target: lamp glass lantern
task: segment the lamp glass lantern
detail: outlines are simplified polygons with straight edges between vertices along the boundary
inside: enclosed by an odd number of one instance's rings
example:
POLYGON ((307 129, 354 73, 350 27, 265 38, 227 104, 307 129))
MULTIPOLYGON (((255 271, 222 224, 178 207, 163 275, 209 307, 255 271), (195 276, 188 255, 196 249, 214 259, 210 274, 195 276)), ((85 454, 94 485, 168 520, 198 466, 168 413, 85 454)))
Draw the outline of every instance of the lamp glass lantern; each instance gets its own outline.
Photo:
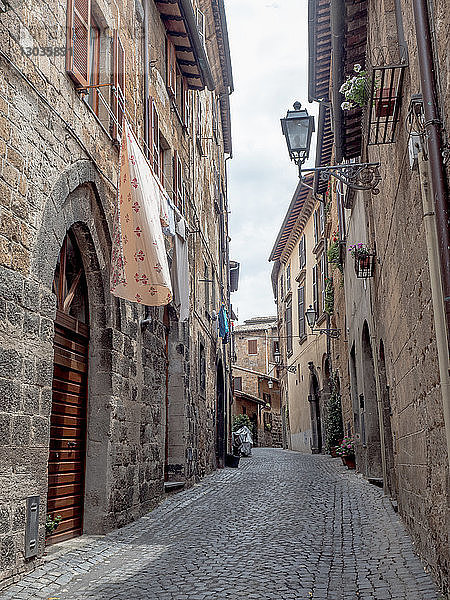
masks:
POLYGON ((286 138, 289 154, 291 159, 300 164, 305 162, 309 155, 312 134, 315 130, 314 117, 308 114, 307 109, 301 109, 301 103, 295 102, 293 111, 288 111, 286 117, 281 120, 282 131, 286 138))
POLYGON ((270 379, 268 381, 268 388, 271 389, 273 388, 273 381, 274 380, 270 379))
POLYGON ((308 324, 311 329, 313 329, 316 322, 316 312, 312 306, 313 305, 309 305, 309 307, 305 313, 305 316, 308 324))

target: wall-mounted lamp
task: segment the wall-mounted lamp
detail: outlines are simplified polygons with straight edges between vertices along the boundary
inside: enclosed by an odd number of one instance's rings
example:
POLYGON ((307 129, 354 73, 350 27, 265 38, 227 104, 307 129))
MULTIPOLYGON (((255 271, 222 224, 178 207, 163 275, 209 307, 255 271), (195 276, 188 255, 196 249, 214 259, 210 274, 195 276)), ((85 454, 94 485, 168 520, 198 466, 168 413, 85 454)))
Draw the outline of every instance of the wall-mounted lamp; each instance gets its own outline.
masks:
POLYGON ((320 334, 325 333, 332 338, 339 338, 341 333, 340 329, 314 329, 314 326, 317 320, 317 316, 316 312, 311 304, 305 313, 305 317, 308 324, 311 329, 311 334, 320 334))
POLYGON ((281 369, 285 369, 289 372, 291 373, 295 373, 296 371, 296 366, 294 365, 287 366, 282 364, 281 361, 281 355, 279 351, 280 350, 278 350, 274 352, 274 357, 277 368, 281 369))
MULTIPOLYGON (((312 135, 315 129, 314 122, 314 117, 309 115, 306 109, 302 109, 300 102, 294 102, 294 111, 288 111, 286 117, 281 120, 282 131, 285 136, 290 158, 299 166, 299 178, 306 187, 313 189, 304 182, 302 175, 302 166, 308 157, 309 153, 312 135)), ((339 180, 349 187, 356 190, 371 190, 374 195, 379 193, 378 185, 381 180, 379 170, 380 162, 375 163, 348 163, 340 165, 303 169, 303 173, 312 172, 318 172, 321 178, 327 181, 332 176, 339 180)))

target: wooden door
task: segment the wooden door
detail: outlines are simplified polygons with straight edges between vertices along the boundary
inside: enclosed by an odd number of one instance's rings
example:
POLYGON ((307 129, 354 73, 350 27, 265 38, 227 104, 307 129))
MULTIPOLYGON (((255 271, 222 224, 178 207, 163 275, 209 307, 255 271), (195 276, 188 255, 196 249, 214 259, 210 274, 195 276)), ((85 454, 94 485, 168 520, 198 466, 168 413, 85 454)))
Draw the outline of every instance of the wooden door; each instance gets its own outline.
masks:
POLYGON ((73 237, 68 233, 62 248, 55 276, 54 288, 58 301, 58 306, 55 324, 54 351, 54 369, 52 391, 52 404, 48 480, 47 514, 54 518, 60 514, 62 520, 52 535, 47 538, 47 543, 52 544, 81 535, 83 523, 84 485, 86 445, 86 418, 87 400, 89 327, 87 322, 87 299, 85 280, 80 255, 73 237))

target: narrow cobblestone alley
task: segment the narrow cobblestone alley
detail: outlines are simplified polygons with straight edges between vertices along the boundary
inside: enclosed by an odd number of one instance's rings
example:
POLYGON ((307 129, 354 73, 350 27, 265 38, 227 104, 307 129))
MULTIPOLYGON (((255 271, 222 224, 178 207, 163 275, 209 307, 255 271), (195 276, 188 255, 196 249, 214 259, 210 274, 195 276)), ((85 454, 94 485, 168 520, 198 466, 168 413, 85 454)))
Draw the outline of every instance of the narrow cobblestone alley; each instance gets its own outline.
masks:
POLYGON ((277 600, 366 600, 371 599, 422 600, 438 598, 431 579, 414 553, 410 538, 383 492, 343 467, 339 461, 328 456, 302 454, 272 449, 255 449, 251 459, 241 459, 241 468, 218 471, 194 487, 170 498, 144 518, 107 536, 71 541, 68 552, 61 546, 47 558, 45 564, 3 593, 1 600, 40 598, 111 600, 115 599, 198 600, 216 599, 277 600))

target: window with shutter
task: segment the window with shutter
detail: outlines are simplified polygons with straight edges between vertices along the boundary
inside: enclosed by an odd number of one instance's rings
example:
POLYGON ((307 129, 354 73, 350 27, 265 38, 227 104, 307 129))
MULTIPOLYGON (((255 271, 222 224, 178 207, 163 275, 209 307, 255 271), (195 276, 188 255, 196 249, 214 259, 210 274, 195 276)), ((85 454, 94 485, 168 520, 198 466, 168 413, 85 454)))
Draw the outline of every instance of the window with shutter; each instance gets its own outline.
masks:
POLYGON ((326 264, 325 255, 323 255, 322 254, 320 263, 321 269, 321 312, 322 314, 325 310, 325 303, 326 281, 326 264))
POLYGON ((291 269, 289 264, 286 269, 286 290, 288 293, 291 289, 291 269))
POLYGON ((173 159, 173 202, 177 208, 181 211, 183 211, 184 205, 184 189, 183 172, 182 163, 180 159, 177 151, 175 149, 173 159))
POLYGON ((305 311, 304 290, 304 286, 300 286, 298 289, 298 317, 299 337, 300 339, 306 335, 305 327, 305 311))
POLYGON ((114 83, 113 96, 113 120, 112 135, 113 139, 120 141, 122 132, 123 119, 125 108, 125 53, 123 45, 119 37, 117 29, 113 33, 113 79, 114 83))
POLYGON ((303 269, 306 265, 306 240, 305 235, 303 235, 300 240, 299 247, 299 263, 300 269, 303 269))
POLYGON ((313 219, 314 223, 314 241, 315 245, 317 245, 319 241, 319 218, 317 210, 314 213, 313 219))
POLYGON ((67 9, 66 62, 66 70, 75 83, 81 87, 86 87, 89 85, 90 73, 89 56, 90 40, 91 16, 91 0, 68 0, 67 9))
POLYGON ((167 88, 170 94, 174 97, 176 97, 176 80, 177 76, 176 67, 176 59, 175 48, 172 42, 168 38, 167 40, 167 88))
POLYGON ((286 347, 288 355, 292 354, 293 349, 292 340, 292 297, 286 302, 285 315, 286 339, 286 347))
POLYGON ((251 355, 256 355, 257 353, 257 340, 255 339, 250 339, 252 340, 248 340, 248 354, 251 355))
POLYGON ((160 174, 160 151, 159 128, 159 118, 155 102, 153 98, 150 98, 150 117, 149 124, 150 128, 149 137, 149 143, 151 154, 149 158, 155 174, 158 178, 160 174))
MULTIPOLYGON (((100 76, 99 73, 100 51, 100 29, 92 15, 91 18, 90 32, 89 55, 89 85, 92 86, 98 85, 100 76)), ((83 96, 84 100, 90 105, 94 112, 98 115, 99 103, 99 93, 97 88, 90 87, 88 94, 83 96)))
POLYGON ((185 127, 189 127, 190 121, 190 102, 189 100, 190 96, 188 87, 187 83, 185 79, 183 79, 183 103, 182 120, 185 127))
POLYGON ((242 391, 242 377, 233 377, 233 386, 235 391, 242 391))
POLYGON ((313 266, 312 274, 313 282, 312 280, 313 300, 313 307, 315 311, 317 317, 319 314, 319 307, 318 284, 318 269, 317 264, 313 266))
POLYGON ((324 203, 320 201, 319 210, 320 232, 322 238, 324 234, 325 220, 324 207, 324 203))

